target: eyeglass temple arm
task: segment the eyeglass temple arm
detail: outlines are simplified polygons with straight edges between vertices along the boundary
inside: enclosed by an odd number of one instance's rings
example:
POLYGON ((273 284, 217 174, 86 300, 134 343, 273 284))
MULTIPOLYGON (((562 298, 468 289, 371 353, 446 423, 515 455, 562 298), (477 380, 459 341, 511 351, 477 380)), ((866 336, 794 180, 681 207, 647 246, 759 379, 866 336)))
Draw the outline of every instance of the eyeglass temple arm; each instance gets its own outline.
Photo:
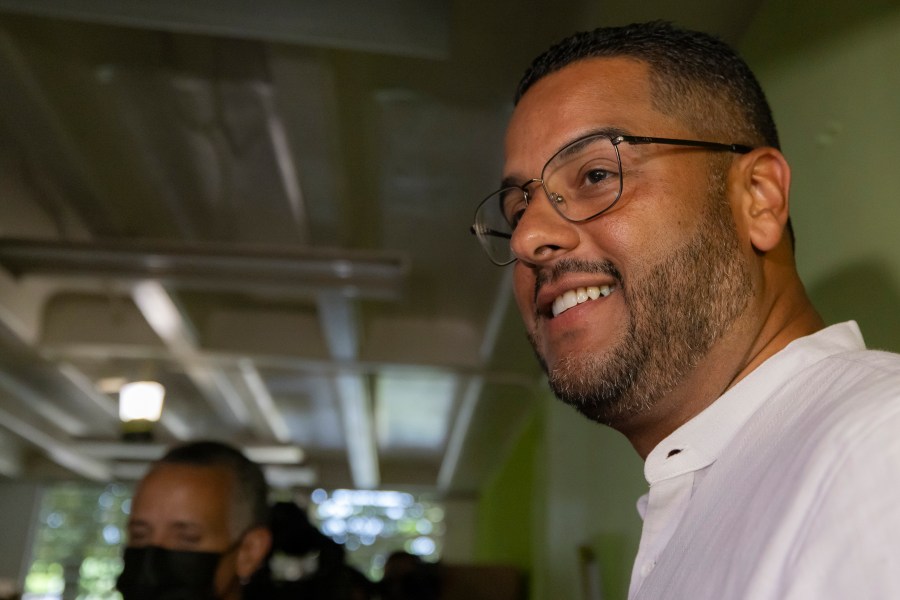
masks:
POLYGON ((508 239, 511 239, 511 234, 488 228, 477 228, 473 224, 470 228, 470 233, 473 235, 486 235, 508 239))
POLYGON ((750 146, 739 144, 725 144, 713 142, 686 140, 668 138, 637 136, 630 136, 623 135, 615 137, 614 141, 618 140, 634 144, 662 144, 695 147, 700 147, 714 150, 727 151, 741 154, 745 154, 754 149, 750 146))

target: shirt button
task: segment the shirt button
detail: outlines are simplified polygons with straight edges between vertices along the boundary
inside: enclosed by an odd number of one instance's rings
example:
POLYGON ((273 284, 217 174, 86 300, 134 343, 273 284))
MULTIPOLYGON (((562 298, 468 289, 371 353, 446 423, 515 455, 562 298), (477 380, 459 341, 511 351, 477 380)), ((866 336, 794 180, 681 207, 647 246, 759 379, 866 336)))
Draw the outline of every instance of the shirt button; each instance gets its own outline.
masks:
POLYGON ((650 574, 655 567, 655 561, 648 561, 642 566, 641 571, 641 576, 646 577, 650 574))

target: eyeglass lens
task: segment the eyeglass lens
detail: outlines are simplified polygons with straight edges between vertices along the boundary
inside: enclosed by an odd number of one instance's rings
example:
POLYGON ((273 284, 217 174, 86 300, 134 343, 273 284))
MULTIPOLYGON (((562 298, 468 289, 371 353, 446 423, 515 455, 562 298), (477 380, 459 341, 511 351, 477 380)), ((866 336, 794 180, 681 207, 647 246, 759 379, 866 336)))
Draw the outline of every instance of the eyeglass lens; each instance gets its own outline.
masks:
MULTIPOLYGON (((588 219, 606 210, 616 202, 621 192, 621 168, 616 148, 608 137, 598 135, 579 140, 557 152, 544 166, 541 178, 544 193, 558 213, 568 220, 577 221, 588 219)), ((492 260, 498 264, 507 264, 515 259, 509 244, 513 231, 524 213, 526 207, 539 192, 536 183, 527 191, 519 187, 509 187, 494 193, 482 202, 476 212, 474 229, 482 245, 492 260)))

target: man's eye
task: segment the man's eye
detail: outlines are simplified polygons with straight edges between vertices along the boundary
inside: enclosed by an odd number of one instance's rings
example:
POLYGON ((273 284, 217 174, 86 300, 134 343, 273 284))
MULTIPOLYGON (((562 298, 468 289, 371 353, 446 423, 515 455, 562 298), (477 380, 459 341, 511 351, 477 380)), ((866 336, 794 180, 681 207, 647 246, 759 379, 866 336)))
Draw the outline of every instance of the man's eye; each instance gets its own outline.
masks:
POLYGON ((186 547, 190 546, 194 546, 201 542, 203 538, 199 535, 193 534, 183 534, 178 536, 177 540, 180 545, 186 547))
POLYGON ((516 228, 523 215, 524 215, 525 209, 524 205, 523 205, 515 211, 514 211, 512 215, 508 216, 507 219, 511 228, 514 229, 516 228))
POLYGON ((503 216, 511 228, 514 230, 523 215, 527 204, 524 197, 518 197, 510 196, 509 198, 504 200, 503 209, 503 216))
POLYGON ((605 181, 611 178, 614 174, 604 169, 596 168, 590 170, 585 174, 584 181, 584 185, 594 185, 605 181))
POLYGON ((144 545, 149 538, 149 534, 145 531, 128 531, 128 540, 129 544, 134 545, 144 545))

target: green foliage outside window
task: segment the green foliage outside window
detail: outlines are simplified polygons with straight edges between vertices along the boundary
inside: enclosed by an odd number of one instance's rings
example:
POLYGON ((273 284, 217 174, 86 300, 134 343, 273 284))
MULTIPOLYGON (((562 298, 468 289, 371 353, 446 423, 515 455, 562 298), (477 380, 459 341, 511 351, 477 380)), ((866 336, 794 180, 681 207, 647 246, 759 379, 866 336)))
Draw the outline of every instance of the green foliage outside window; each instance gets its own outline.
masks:
POLYGON ((121 568, 121 547, 125 540, 125 527, 132 489, 120 484, 97 486, 71 483, 54 486, 46 490, 42 497, 39 521, 33 546, 33 561, 25 582, 25 598, 62 598, 66 600, 117 600, 121 597, 115 590, 115 580, 121 568))
POLYGON ((391 491, 351 490, 334 490, 330 493, 319 488, 311 494, 310 519, 319 529, 348 550, 347 562, 375 581, 382 577, 385 561, 392 552, 402 550, 418 556, 429 562, 437 562, 441 556, 445 526, 443 506, 438 502, 406 493, 391 491))

